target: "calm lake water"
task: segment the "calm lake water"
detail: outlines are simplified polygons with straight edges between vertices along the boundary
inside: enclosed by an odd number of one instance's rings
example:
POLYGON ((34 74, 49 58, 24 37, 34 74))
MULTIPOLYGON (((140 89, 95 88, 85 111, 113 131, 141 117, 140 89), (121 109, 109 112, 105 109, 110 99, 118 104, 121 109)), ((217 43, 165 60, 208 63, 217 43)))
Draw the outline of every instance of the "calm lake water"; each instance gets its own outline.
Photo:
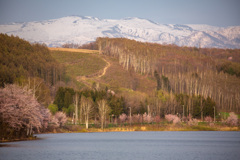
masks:
POLYGON ((224 160, 228 159, 233 160, 240 160, 240 132, 109 132, 107 133, 74 133, 52 134, 46 134, 36 135, 42 139, 33 141, 26 141, 7 143, 6 147, 0 147, 0 159, 3 160, 89 160, 93 159, 100 160, 121 160, 123 159, 136 160, 173 159, 201 159, 205 160, 210 159, 215 160, 224 160))

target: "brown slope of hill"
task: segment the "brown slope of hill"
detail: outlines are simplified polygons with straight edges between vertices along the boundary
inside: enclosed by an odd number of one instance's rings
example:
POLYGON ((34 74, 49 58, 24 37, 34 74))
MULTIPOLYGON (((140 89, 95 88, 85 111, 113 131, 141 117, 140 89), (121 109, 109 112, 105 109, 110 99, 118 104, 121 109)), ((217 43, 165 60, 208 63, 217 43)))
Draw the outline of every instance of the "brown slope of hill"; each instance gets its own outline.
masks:
POLYGON ((148 76, 153 77, 155 76, 155 72, 159 74, 159 88, 169 92, 174 92, 175 94, 200 95, 206 98, 209 97, 213 99, 216 103, 217 108, 226 111, 235 111, 239 112, 240 100, 240 64, 238 60, 240 56, 240 50, 206 49, 201 49, 189 47, 180 47, 172 45, 164 45, 138 42, 136 41, 123 38, 98 38, 97 42, 101 54, 117 58, 120 65, 126 70, 130 72, 133 70, 137 73, 148 76), (221 52, 221 56, 218 56, 217 52, 221 52))

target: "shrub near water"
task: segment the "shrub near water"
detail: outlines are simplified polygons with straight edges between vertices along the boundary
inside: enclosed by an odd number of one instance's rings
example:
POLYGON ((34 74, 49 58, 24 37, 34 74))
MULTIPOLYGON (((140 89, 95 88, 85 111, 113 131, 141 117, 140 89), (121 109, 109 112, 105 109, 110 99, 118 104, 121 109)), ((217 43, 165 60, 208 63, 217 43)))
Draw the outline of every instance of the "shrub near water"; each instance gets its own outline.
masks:
POLYGON ((48 108, 52 114, 52 115, 56 115, 55 114, 58 110, 58 108, 56 104, 50 104, 48 107, 48 108))
POLYGON ((65 113, 60 111, 56 113, 52 119, 52 123, 54 123, 56 125, 58 125, 56 126, 61 128, 67 121, 67 118, 65 113))
POLYGON ((211 123, 213 121, 211 117, 210 116, 206 116, 208 117, 205 117, 204 121, 205 119, 205 122, 211 123))
POLYGON ((172 122, 174 124, 179 124, 181 121, 179 117, 175 115, 169 114, 167 115, 165 115, 165 119, 169 122, 172 122))
POLYGON ((232 126, 237 126, 238 122, 238 118, 236 114, 233 112, 232 111, 229 115, 229 116, 226 121, 226 123, 232 126))
POLYGON ((190 119, 187 124, 190 126, 197 126, 198 124, 198 123, 197 119, 190 119))
POLYGON ((145 123, 151 123, 153 120, 154 119, 150 116, 152 115, 149 115, 145 112, 143 115, 143 119, 145 123))

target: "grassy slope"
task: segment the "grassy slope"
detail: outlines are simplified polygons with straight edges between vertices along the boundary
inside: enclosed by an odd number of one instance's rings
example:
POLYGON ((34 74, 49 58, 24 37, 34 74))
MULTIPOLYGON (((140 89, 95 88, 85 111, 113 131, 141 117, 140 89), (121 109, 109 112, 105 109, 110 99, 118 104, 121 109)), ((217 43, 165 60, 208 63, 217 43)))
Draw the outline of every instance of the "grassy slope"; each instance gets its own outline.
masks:
MULTIPOLYGON (((93 54, 90 50, 88 54, 85 50, 85 53, 80 52, 58 51, 53 51, 52 49, 51 54, 57 61, 65 66, 66 70, 66 76, 71 78, 74 81, 76 81, 77 77, 80 76, 85 76, 94 74, 105 67, 106 63, 98 54, 93 54)), ((84 85, 79 85, 82 86, 84 85)))
POLYGON ((55 51, 53 51, 51 52, 51 53, 54 58, 59 62, 65 65, 66 67, 66 69, 67 75, 72 76, 70 77, 75 78, 78 76, 89 75, 99 71, 101 69, 106 65, 106 62, 103 60, 98 56, 93 54, 76 52, 55 51))
POLYGON ((112 58, 94 53, 98 53, 99 52, 90 50, 72 49, 67 49, 67 50, 59 48, 57 50, 50 48, 51 54, 57 61, 66 66, 66 74, 73 79, 77 79, 78 76, 88 76, 92 77, 79 81, 88 81, 88 83, 99 82, 101 86, 105 87, 106 86, 119 93, 123 94, 140 95, 144 96, 146 94, 150 93, 156 86, 155 80, 150 79, 147 77, 136 73, 132 71, 127 71, 120 66, 117 59, 112 58), (90 76, 103 71, 104 67, 108 64, 103 59, 110 63, 110 67, 107 70, 105 74, 100 79, 96 76, 90 76))

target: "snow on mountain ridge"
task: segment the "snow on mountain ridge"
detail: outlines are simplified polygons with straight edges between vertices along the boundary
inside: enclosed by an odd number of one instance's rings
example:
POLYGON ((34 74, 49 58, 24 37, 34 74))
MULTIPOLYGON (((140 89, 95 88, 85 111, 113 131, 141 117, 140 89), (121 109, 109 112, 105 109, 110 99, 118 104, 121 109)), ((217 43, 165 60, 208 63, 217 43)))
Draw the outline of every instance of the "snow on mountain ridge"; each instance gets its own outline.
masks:
POLYGON ((240 26, 230 27, 217 27, 206 25, 195 25, 191 24, 187 25, 173 24, 159 24, 143 18, 130 17, 118 20, 110 19, 100 19, 88 16, 68 16, 57 19, 20 23, 14 23, 6 25, 0 25, 0 32, 3 33, 16 35, 31 42, 36 42, 45 43, 49 46, 60 46, 65 43, 73 43, 84 44, 93 41, 98 37, 123 37, 140 41, 147 42, 174 44, 182 46, 199 46, 199 44, 203 47, 232 48, 240 48, 240 26))

